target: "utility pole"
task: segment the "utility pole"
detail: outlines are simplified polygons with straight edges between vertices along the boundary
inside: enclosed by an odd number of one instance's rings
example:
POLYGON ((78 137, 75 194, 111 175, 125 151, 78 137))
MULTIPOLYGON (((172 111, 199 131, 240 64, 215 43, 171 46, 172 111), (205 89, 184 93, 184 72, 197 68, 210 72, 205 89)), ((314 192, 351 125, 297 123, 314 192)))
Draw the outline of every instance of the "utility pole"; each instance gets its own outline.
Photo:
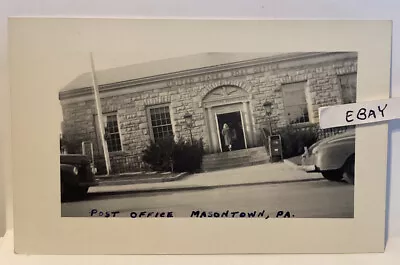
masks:
POLYGON ((107 175, 109 175, 111 171, 111 168, 109 154, 107 144, 105 137, 105 131, 104 124, 103 115, 101 107, 101 103, 99 93, 95 71, 93 56, 91 52, 90 55, 92 78, 94 93, 95 101, 96 105, 99 128, 100 129, 101 141, 105 159, 107 172, 107 175))

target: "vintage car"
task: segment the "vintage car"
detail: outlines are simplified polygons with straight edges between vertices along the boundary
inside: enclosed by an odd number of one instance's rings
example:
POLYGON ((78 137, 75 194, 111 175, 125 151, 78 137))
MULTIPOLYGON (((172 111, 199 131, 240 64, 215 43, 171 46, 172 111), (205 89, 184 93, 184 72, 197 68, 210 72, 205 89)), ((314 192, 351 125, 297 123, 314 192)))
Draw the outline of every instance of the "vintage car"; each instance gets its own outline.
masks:
POLYGON ((302 166, 305 171, 310 172, 320 172, 323 176, 325 178, 331 181, 345 181, 354 185, 355 159, 355 129, 351 129, 347 131, 321 140, 312 145, 308 148, 305 148, 305 152, 302 156, 302 166))
POLYGON ((79 199, 85 197, 88 191, 89 187, 97 185, 97 183, 95 179, 96 169, 92 164, 90 160, 87 156, 80 154, 61 154, 60 157, 61 195, 61 200, 63 201, 79 199))

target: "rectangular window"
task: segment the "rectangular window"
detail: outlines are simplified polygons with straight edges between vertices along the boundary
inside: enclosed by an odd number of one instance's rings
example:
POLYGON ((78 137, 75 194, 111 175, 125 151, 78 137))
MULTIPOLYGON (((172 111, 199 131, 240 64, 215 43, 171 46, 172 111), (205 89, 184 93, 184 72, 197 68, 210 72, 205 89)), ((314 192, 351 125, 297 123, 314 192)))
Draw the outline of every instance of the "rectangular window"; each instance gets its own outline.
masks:
MULTIPOLYGON (((120 134, 119 127, 118 118, 116 113, 106 113, 108 114, 103 114, 103 115, 105 134, 108 150, 110 152, 117 152, 122 151, 121 137, 120 134)), ((97 132, 99 140, 99 146, 101 146, 101 140, 100 129, 98 125, 98 119, 96 114, 95 116, 95 120, 97 132)))
POLYGON ((149 108, 149 112, 150 124, 152 130, 153 136, 154 141, 168 137, 174 136, 173 135, 173 131, 171 119, 170 114, 169 106, 156 106, 158 107, 153 107, 149 108))
POLYGON ((305 88, 306 82, 297 82, 295 83, 286 84, 282 85, 282 89, 284 105, 284 110, 285 116, 287 120, 290 124, 295 124, 300 123, 309 122, 309 117, 307 101, 306 102, 305 88))
POLYGON ((339 76, 340 84, 341 85, 342 99, 343 104, 355 103, 356 101, 356 94, 357 80, 357 76, 356 72, 351 74, 347 74, 339 76))
POLYGON ((120 135, 117 116, 116 114, 112 115, 107 115, 105 116, 106 124, 105 128, 107 143, 108 148, 109 152, 115 152, 122 151, 122 149, 120 135))

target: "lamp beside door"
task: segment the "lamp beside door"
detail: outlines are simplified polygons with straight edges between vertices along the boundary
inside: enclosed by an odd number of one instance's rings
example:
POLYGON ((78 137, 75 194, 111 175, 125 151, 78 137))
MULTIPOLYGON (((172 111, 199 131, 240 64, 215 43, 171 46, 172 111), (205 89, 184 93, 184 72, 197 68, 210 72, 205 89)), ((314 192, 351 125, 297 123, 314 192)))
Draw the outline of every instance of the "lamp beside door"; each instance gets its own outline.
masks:
POLYGON ((266 116, 268 120, 269 130, 269 134, 272 135, 272 128, 271 121, 272 107, 272 103, 266 100, 263 105, 266 115, 266 116))

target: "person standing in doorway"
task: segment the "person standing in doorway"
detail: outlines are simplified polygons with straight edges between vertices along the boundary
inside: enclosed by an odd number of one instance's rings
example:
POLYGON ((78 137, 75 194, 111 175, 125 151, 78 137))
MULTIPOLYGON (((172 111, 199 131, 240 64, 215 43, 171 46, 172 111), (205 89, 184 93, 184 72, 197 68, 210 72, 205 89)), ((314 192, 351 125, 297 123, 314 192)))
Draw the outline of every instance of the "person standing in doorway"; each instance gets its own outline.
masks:
POLYGON ((225 145, 228 149, 230 152, 232 149, 232 138, 231 131, 228 125, 225 123, 223 126, 222 132, 221 132, 224 138, 224 141, 225 145))

